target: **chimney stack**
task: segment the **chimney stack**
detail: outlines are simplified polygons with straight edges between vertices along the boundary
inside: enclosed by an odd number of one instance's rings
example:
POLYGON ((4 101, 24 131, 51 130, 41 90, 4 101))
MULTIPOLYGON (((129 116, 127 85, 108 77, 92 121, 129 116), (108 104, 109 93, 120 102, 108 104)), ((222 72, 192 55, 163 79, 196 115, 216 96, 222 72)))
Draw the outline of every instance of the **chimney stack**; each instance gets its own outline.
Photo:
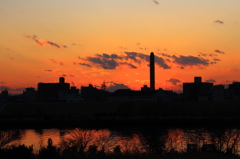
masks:
POLYGON ((152 51, 150 54, 150 90, 155 90, 155 67, 154 54, 152 51))

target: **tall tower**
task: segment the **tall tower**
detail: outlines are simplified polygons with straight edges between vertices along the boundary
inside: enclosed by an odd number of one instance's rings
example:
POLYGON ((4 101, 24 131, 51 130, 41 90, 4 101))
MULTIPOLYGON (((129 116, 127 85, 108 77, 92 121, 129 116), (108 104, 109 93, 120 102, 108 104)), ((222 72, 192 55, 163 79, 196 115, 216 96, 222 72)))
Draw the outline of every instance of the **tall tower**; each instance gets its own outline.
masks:
POLYGON ((155 90, 155 67, 154 54, 152 51, 150 54, 150 90, 155 90))

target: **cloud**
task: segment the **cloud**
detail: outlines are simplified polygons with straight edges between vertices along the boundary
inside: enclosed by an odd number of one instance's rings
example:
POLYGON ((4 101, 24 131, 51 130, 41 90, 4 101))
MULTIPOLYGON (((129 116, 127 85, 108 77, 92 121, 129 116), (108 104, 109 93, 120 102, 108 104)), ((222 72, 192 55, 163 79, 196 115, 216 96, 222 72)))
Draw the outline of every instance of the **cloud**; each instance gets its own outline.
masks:
MULTIPOLYGON (((125 52, 121 54, 108 54, 104 53, 100 54, 97 54, 93 56, 88 56, 84 58, 80 58, 80 60, 86 61, 95 64, 104 69, 116 69, 122 65, 126 65, 133 69, 135 69, 143 65, 148 65, 149 67, 150 60, 150 56, 142 53, 134 52, 125 52)), ((164 69, 170 69, 171 67, 168 63, 173 63, 177 65, 178 68, 183 69, 187 66, 196 66, 204 68, 205 67, 216 63, 222 60, 215 58, 210 60, 210 59, 206 58, 209 57, 218 56, 214 54, 205 54, 201 53, 197 56, 187 55, 172 55, 165 53, 159 53, 156 55, 155 53, 155 64, 164 69)), ((78 64, 90 67, 91 65, 84 62, 78 64)), ((224 53, 218 50, 217 52, 219 52, 224 53)))
POLYGON ((118 64, 113 58, 103 57, 102 58, 98 56, 96 57, 87 57, 87 60, 93 63, 101 65, 99 66, 105 69, 117 69, 115 68, 119 65, 118 64))
POLYGON ((166 61, 174 63, 178 65, 177 67, 183 69, 184 69, 185 66, 208 66, 212 64, 216 64, 217 61, 220 61, 220 59, 213 59, 213 61, 211 61, 206 57, 209 57, 218 56, 214 54, 205 54, 200 52, 198 56, 194 56, 190 55, 186 56, 185 55, 181 55, 175 56, 177 55, 172 55, 165 53, 159 53, 160 57, 161 56, 168 59, 163 59, 166 61))
POLYGON ((49 41, 47 41, 47 43, 58 48, 59 48, 61 47, 57 44, 49 41))
POLYGON ((177 84, 177 83, 181 82, 179 79, 171 78, 168 80, 166 80, 166 81, 171 83, 176 86, 177 84))
POLYGON ((54 59, 49 59, 51 62, 57 64, 57 61, 54 59))
POLYGON ((134 69, 138 68, 134 65, 130 63, 121 63, 121 64, 125 65, 124 64, 129 66, 129 67, 134 69))
POLYGON ((173 55, 171 58, 175 61, 172 62, 179 64, 180 65, 187 66, 202 65, 207 66, 212 63, 207 59, 206 59, 199 57, 189 55, 187 56, 181 55, 177 57, 178 56, 173 55))
POLYGON ((160 4, 159 3, 157 0, 154 0, 152 1, 156 4, 160 4))
POLYGON ((208 79, 210 80, 206 80, 206 82, 211 83, 215 83, 217 81, 213 79, 208 79))
POLYGON ((224 54, 226 53, 217 49, 213 50, 217 53, 224 54))
POLYGON ((53 70, 42 70, 45 72, 53 72, 53 70))
POLYGON ((40 46, 50 45, 51 46, 57 48, 67 48, 67 46, 65 45, 61 45, 54 42, 48 40, 40 39, 35 35, 31 36, 27 35, 23 37, 31 39, 35 41, 35 45, 36 44, 40 46))
POLYGON ((109 86, 106 87, 106 90, 110 92, 113 92, 119 89, 131 89, 126 85, 112 82, 109 86))
POLYGON ((216 21, 213 22, 215 23, 224 24, 224 22, 220 20, 216 20, 216 21))
POLYGON ((1 82, 0 83, 1 84, 5 84, 7 83, 1 82))
MULTIPOLYGON (((132 52, 125 52, 126 55, 128 55, 124 58, 129 59, 130 59, 139 64, 141 64, 144 60, 144 62, 148 62, 149 64, 150 60, 150 56, 142 53, 132 52)), ((155 56, 155 63, 159 66, 165 69, 169 69, 171 67, 169 66, 168 66, 163 58, 156 55, 155 56)))
POLYGON ((73 77, 77 77, 75 75, 71 74, 68 76, 73 77))
POLYGON ((212 60, 217 61, 222 61, 219 59, 215 58, 212 60))
POLYGON ((5 86, 0 86, 0 90, 3 91, 7 90, 10 91, 23 91, 25 89, 23 88, 12 88, 5 86))
POLYGON ((84 66, 91 67, 91 65, 84 63, 77 63, 80 65, 84 66))
POLYGON ((64 66, 64 64, 61 60, 59 64, 62 66, 64 66))
POLYGON ((60 75, 63 77, 64 77, 68 76, 65 74, 60 75))
MULTIPOLYGON (((131 68, 135 69, 139 67, 137 65, 145 64, 150 62, 150 56, 142 53, 132 52, 123 52, 125 53, 120 55, 114 54, 107 54, 105 53, 101 54, 97 54, 94 56, 89 56, 85 58, 81 58, 81 59, 98 65, 104 69, 115 69, 119 66, 123 65, 127 65, 131 68)), ((170 68, 162 57, 155 55, 155 62, 158 66, 163 68, 164 69, 168 69, 170 68)))

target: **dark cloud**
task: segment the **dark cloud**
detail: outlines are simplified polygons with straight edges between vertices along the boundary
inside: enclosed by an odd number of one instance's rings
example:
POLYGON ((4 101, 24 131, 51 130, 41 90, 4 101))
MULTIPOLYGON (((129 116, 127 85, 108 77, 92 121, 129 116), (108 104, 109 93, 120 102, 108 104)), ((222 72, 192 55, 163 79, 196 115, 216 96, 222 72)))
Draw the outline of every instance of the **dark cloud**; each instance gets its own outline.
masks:
POLYGON ((67 46, 65 45, 61 45, 54 42, 42 39, 40 39, 35 35, 31 36, 27 35, 23 37, 28 38, 34 40, 36 44, 40 45, 41 46, 48 45, 58 48, 67 48, 67 46))
POLYGON ((181 55, 178 57, 174 55, 172 57, 175 63, 176 63, 180 65, 186 66, 187 65, 189 66, 200 65, 209 66, 207 65, 211 64, 208 59, 200 58, 201 57, 191 56, 192 55, 187 56, 181 55))
POLYGON ((58 48, 59 48, 61 47, 57 44, 49 41, 47 41, 47 43, 58 48))
POLYGON ((0 83, 1 84, 5 84, 7 83, 1 82, 0 83))
MULTIPOLYGON (((184 69, 184 66, 209 66, 211 64, 215 64, 215 63, 220 60, 217 60, 211 61, 205 57, 210 56, 216 56, 214 55, 208 54, 204 54, 200 52, 198 56, 194 56, 190 55, 187 56, 183 55, 175 56, 177 55, 171 55, 166 53, 162 53, 158 54, 164 57, 168 57, 166 58, 170 59, 172 60, 168 60, 166 61, 171 62, 179 65, 181 66, 176 66, 179 68, 184 69)), ((164 60, 166 60, 165 58, 164 60)))
POLYGON ((62 66, 64 66, 64 64, 61 60, 59 64, 62 66))
MULTIPOLYGON (((104 69, 115 69, 119 66, 124 65, 128 65, 129 67, 134 69, 139 67, 139 65, 146 65, 146 62, 147 63, 149 67, 150 57, 151 56, 142 53, 134 52, 123 52, 125 53, 120 55, 116 54, 106 54, 108 53, 97 54, 94 56, 89 56, 85 58, 78 57, 79 59, 87 61, 98 65, 104 69)), ((187 66, 200 66, 204 68, 203 66, 208 66, 216 63, 221 60, 217 58, 210 60, 206 57, 212 56, 211 57, 216 56, 218 55, 212 54, 205 54, 201 53, 200 52, 198 56, 187 55, 189 56, 181 55, 172 55, 165 53, 159 53, 156 55, 155 53, 155 64, 164 69, 168 69, 172 68, 167 64, 170 63, 176 63, 178 68, 183 69, 187 66)), ((82 65, 90 67, 92 66, 86 63, 79 63, 79 65, 82 65)), ((216 50, 214 52, 223 53, 222 51, 216 50)))
MULTIPOLYGON (((90 56, 85 58, 84 60, 100 65, 100 67, 104 68, 105 69, 116 69, 117 66, 123 65, 127 65, 131 67, 132 68, 137 68, 137 66, 131 63, 134 62, 138 64, 142 64, 144 62, 148 62, 149 64, 150 58, 149 60, 149 55, 146 55, 142 53, 132 52, 125 52, 125 54, 120 56, 116 54, 107 54, 105 53, 101 54, 97 54, 94 56, 90 56)), ((165 62, 163 58, 158 56, 155 56, 155 60, 156 64, 165 69, 169 69, 170 68, 165 62)))
POLYGON ((95 56, 97 57, 87 57, 87 60, 93 63, 98 64, 103 68, 106 69, 114 69, 119 65, 115 60, 115 59, 108 57, 102 57, 102 58, 99 56, 95 56))
POLYGON ((23 91, 25 89, 23 88, 12 88, 5 86, 0 86, 0 90, 3 91, 7 90, 10 91, 23 91))
POLYGON ((219 59, 215 58, 212 60, 217 61, 222 61, 219 59))
POLYGON ((121 63, 119 64, 127 65, 131 68, 135 69, 138 68, 134 65, 130 63, 121 63))
POLYGON ((206 82, 211 83, 215 83, 217 81, 213 79, 208 79, 210 80, 206 80, 206 82))
POLYGON ((200 52, 198 56, 205 56, 203 57, 209 56, 209 54, 205 54, 200 52))
POLYGON ((50 59, 51 62, 57 64, 57 61, 54 59, 50 59))
POLYGON ((42 70, 45 72, 52 72, 54 70, 42 70))
POLYGON ((216 20, 216 21, 213 22, 215 23, 224 24, 224 22, 220 20, 216 20))
POLYGON ((165 57, 173 57, 171 55, 164 53, 158 53, 161 55, 165 57))
POLYGON ((71 77, 75 77, 75 75, 70 74, 69 76, 71 77))
POLYGON ((213 50, 217 53, 224 54, 226 53, 217 49, 213 50))
POLYGON ((157 0, 154 0, 152 1, 156 4, 160 4, 159 3, 157 0))
POLYGON ((91 67, 91 65, 84 63, 78 63, 79 65, 88 66, 86 67, 91 67))
MULTIPOLYGON (((150 61, 150 56, 142 53, 132 52, 125 52, 126 55, 128 55, 124 58, 130 59, 137 63, 141 64, 144 60, 145 61, 149 63, 150 61)), ((159 66, 165 69, 169 69, 171 67, 169 66, 168 66, 163 58, 156 55, 155 56, 155 63, 159 66)))
POLYGON ((65 74, 60 75, 63 77, 64 77, 68 76, 65 74))
POLYGON ((171 78, 170 79, 165 81, 172 83, 173 85, 177 85, 177 83, 181 82, 179 79, 171 78))

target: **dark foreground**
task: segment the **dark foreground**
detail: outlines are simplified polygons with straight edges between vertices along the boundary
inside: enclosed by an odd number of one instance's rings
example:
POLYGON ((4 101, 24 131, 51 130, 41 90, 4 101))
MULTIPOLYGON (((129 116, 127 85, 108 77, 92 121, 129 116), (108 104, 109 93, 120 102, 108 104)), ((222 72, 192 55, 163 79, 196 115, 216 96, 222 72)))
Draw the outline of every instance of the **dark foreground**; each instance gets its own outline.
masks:
POLYGON ((86 151, 80 151, 80 150, 73 147, 69 147, 65 149, 56 148, 55 146, 51 146, 43 147, 37 152, 34 153, 32 147, 27 147, 23 145, 18 145, 20 146, 13 146, 8 148, 4 148, 0 149, 0 158, 3 159, 16 159, 20 158, 27 159, 90 159, 97 158, 114 159, 118 159, 122 158, 127 159, 160 159, 158 158, 165 159, 216 159, 214 158, 223 159, 229 159, 227 158, 235 159, 239 159, 240 157, 240 156, 232 154, 229 154, 217 152, 195 152, 183 153, 171 152, 163 154, 159 153, 147 154, 149 153, 135 153, 129 152, 122 153, 121 150, 115 147, 112 152, 108 153, 103 152, 101 151, 97 151, 94 147, 90 148, 86 151))
POLYGON ((189 126, 223 126, 240 127, 240 102, 170 102, 168 103, 8 103, 0 113, 0 120, 1 128, 50 128, 55 127, 59 128, 80 127, 99 127, 128 126, 147 126, 151 125, 153 126, 157 125, 166 126, 182 126, 180 127, 189 126))

